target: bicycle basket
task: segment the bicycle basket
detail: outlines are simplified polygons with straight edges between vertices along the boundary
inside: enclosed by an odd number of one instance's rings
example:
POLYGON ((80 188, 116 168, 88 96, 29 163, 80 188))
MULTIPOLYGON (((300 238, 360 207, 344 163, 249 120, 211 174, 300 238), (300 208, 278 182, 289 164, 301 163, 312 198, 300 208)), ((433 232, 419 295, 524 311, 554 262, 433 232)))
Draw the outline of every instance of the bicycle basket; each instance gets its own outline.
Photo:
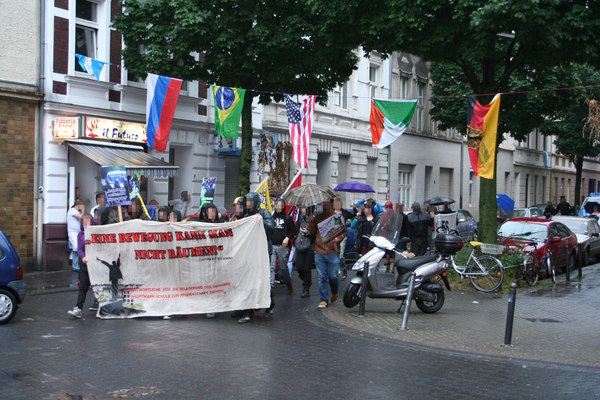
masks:
POLYGON ((481 243, 480 248, 482 253, 487 254, 497 255, 503 253, 505 246, 501 245, 493 244, 481 243))

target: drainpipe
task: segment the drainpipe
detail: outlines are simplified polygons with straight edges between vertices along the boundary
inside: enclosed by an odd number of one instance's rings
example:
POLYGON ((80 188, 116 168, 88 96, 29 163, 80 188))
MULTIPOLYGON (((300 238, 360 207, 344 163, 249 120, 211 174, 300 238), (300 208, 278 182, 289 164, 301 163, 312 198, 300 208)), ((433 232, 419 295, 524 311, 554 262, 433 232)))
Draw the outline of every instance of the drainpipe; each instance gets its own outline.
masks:
MULTIPOLYGON (((42 268, 43 212, 43 192, 38 189, 42 187, 43 179, 43 151, 43 115, 44 99, 42 98, 37 107, 37 116, 34 158, 34 167, 36 170, 34 174, 34 198, 33 217, 34 225, 33 238, 34 242, 33 253, 34 262, 36 270, 42 268)), ((38 85, 40 93, 45 93, 45 51, 44 47, 45 27, 45 0, 39 0, 40 10, 39 57, 39 76, 38 85)))

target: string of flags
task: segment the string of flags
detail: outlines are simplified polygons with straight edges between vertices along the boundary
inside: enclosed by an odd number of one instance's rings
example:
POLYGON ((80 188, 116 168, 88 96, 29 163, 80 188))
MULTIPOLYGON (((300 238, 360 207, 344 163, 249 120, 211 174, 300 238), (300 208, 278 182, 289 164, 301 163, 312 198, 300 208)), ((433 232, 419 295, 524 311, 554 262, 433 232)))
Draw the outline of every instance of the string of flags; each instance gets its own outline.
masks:
POLYGON ((83 71, 91 75, 95 76, 96 80, 100 80, 100 75, 104 66, 109 63, 101 61, 76 53, 76 55, 79 64, 83 71))
MULTIPOLYGON (((474 96, 469 97, 468 118, 468 134, 469 156, 476 175, 489 179, 493 179, 500 96, 498 93, 487 106, 482 106, 474 96)), ((147 105, 146 110, 148 147, 164 152, 166 148, 178 98, 182 84, 182 80, 149 73, 147 80, 147 105)), ((397 140, 408 128, 417 106, 417 99, 371 99, 370 125, 373 146, 380 149, 387 147, 397 140)), ((315 95, 304 96, 299 102, 294 101, 291 96, 286 94, 285 99, 289 130, 293 151, 293 160, 301 169, 308 168, 308 158, 314 121, 315 95)), ((211 90, 213 96, 215 112, 215 131, 225 139, 236 139, 239 135, 239 125, 246 93, 245 89, 224 86, 212 85, 211 90)), ((103 66, 94 65, 85 59, 86 71, 101 71, 103 66)))

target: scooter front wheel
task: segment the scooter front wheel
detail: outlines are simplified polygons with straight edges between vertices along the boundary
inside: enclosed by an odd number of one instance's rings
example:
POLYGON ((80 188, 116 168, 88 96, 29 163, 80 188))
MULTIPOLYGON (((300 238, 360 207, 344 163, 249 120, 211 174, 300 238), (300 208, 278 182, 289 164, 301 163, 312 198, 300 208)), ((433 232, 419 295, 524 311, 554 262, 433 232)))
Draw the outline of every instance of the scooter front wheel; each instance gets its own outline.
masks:
POLYGON ((343 299, 343 303, 345 307, 350 308, 356 306, 360 301, 360 293, 361 285, 353 283, 350 283, 347 287, 344 294, 343 299))
POLYGON ((423 299, 415 299, 415 302, 418 308, 424 313, 434 313, 440 310, 444 303, 445 299, 445 295, 443 290, 439 291, 430 293, 434 296, 434 301, 427 301, 423 299))

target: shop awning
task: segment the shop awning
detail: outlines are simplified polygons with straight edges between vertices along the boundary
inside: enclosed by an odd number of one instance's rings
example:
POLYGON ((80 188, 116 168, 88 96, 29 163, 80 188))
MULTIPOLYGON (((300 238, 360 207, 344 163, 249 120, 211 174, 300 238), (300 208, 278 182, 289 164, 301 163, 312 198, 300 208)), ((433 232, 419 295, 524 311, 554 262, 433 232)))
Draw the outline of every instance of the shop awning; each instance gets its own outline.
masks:
POLYGON ((139 146, 97 142, 82 139, 75 141, 65 141, 68 146, 77 151, 101 166, 116 166, 125 165, 128 175, 132 175, 138 173, 147 177, 170 177, 177 176, 179 167, 171 165, 169 163, 145 153, 143 147, 139 146))

